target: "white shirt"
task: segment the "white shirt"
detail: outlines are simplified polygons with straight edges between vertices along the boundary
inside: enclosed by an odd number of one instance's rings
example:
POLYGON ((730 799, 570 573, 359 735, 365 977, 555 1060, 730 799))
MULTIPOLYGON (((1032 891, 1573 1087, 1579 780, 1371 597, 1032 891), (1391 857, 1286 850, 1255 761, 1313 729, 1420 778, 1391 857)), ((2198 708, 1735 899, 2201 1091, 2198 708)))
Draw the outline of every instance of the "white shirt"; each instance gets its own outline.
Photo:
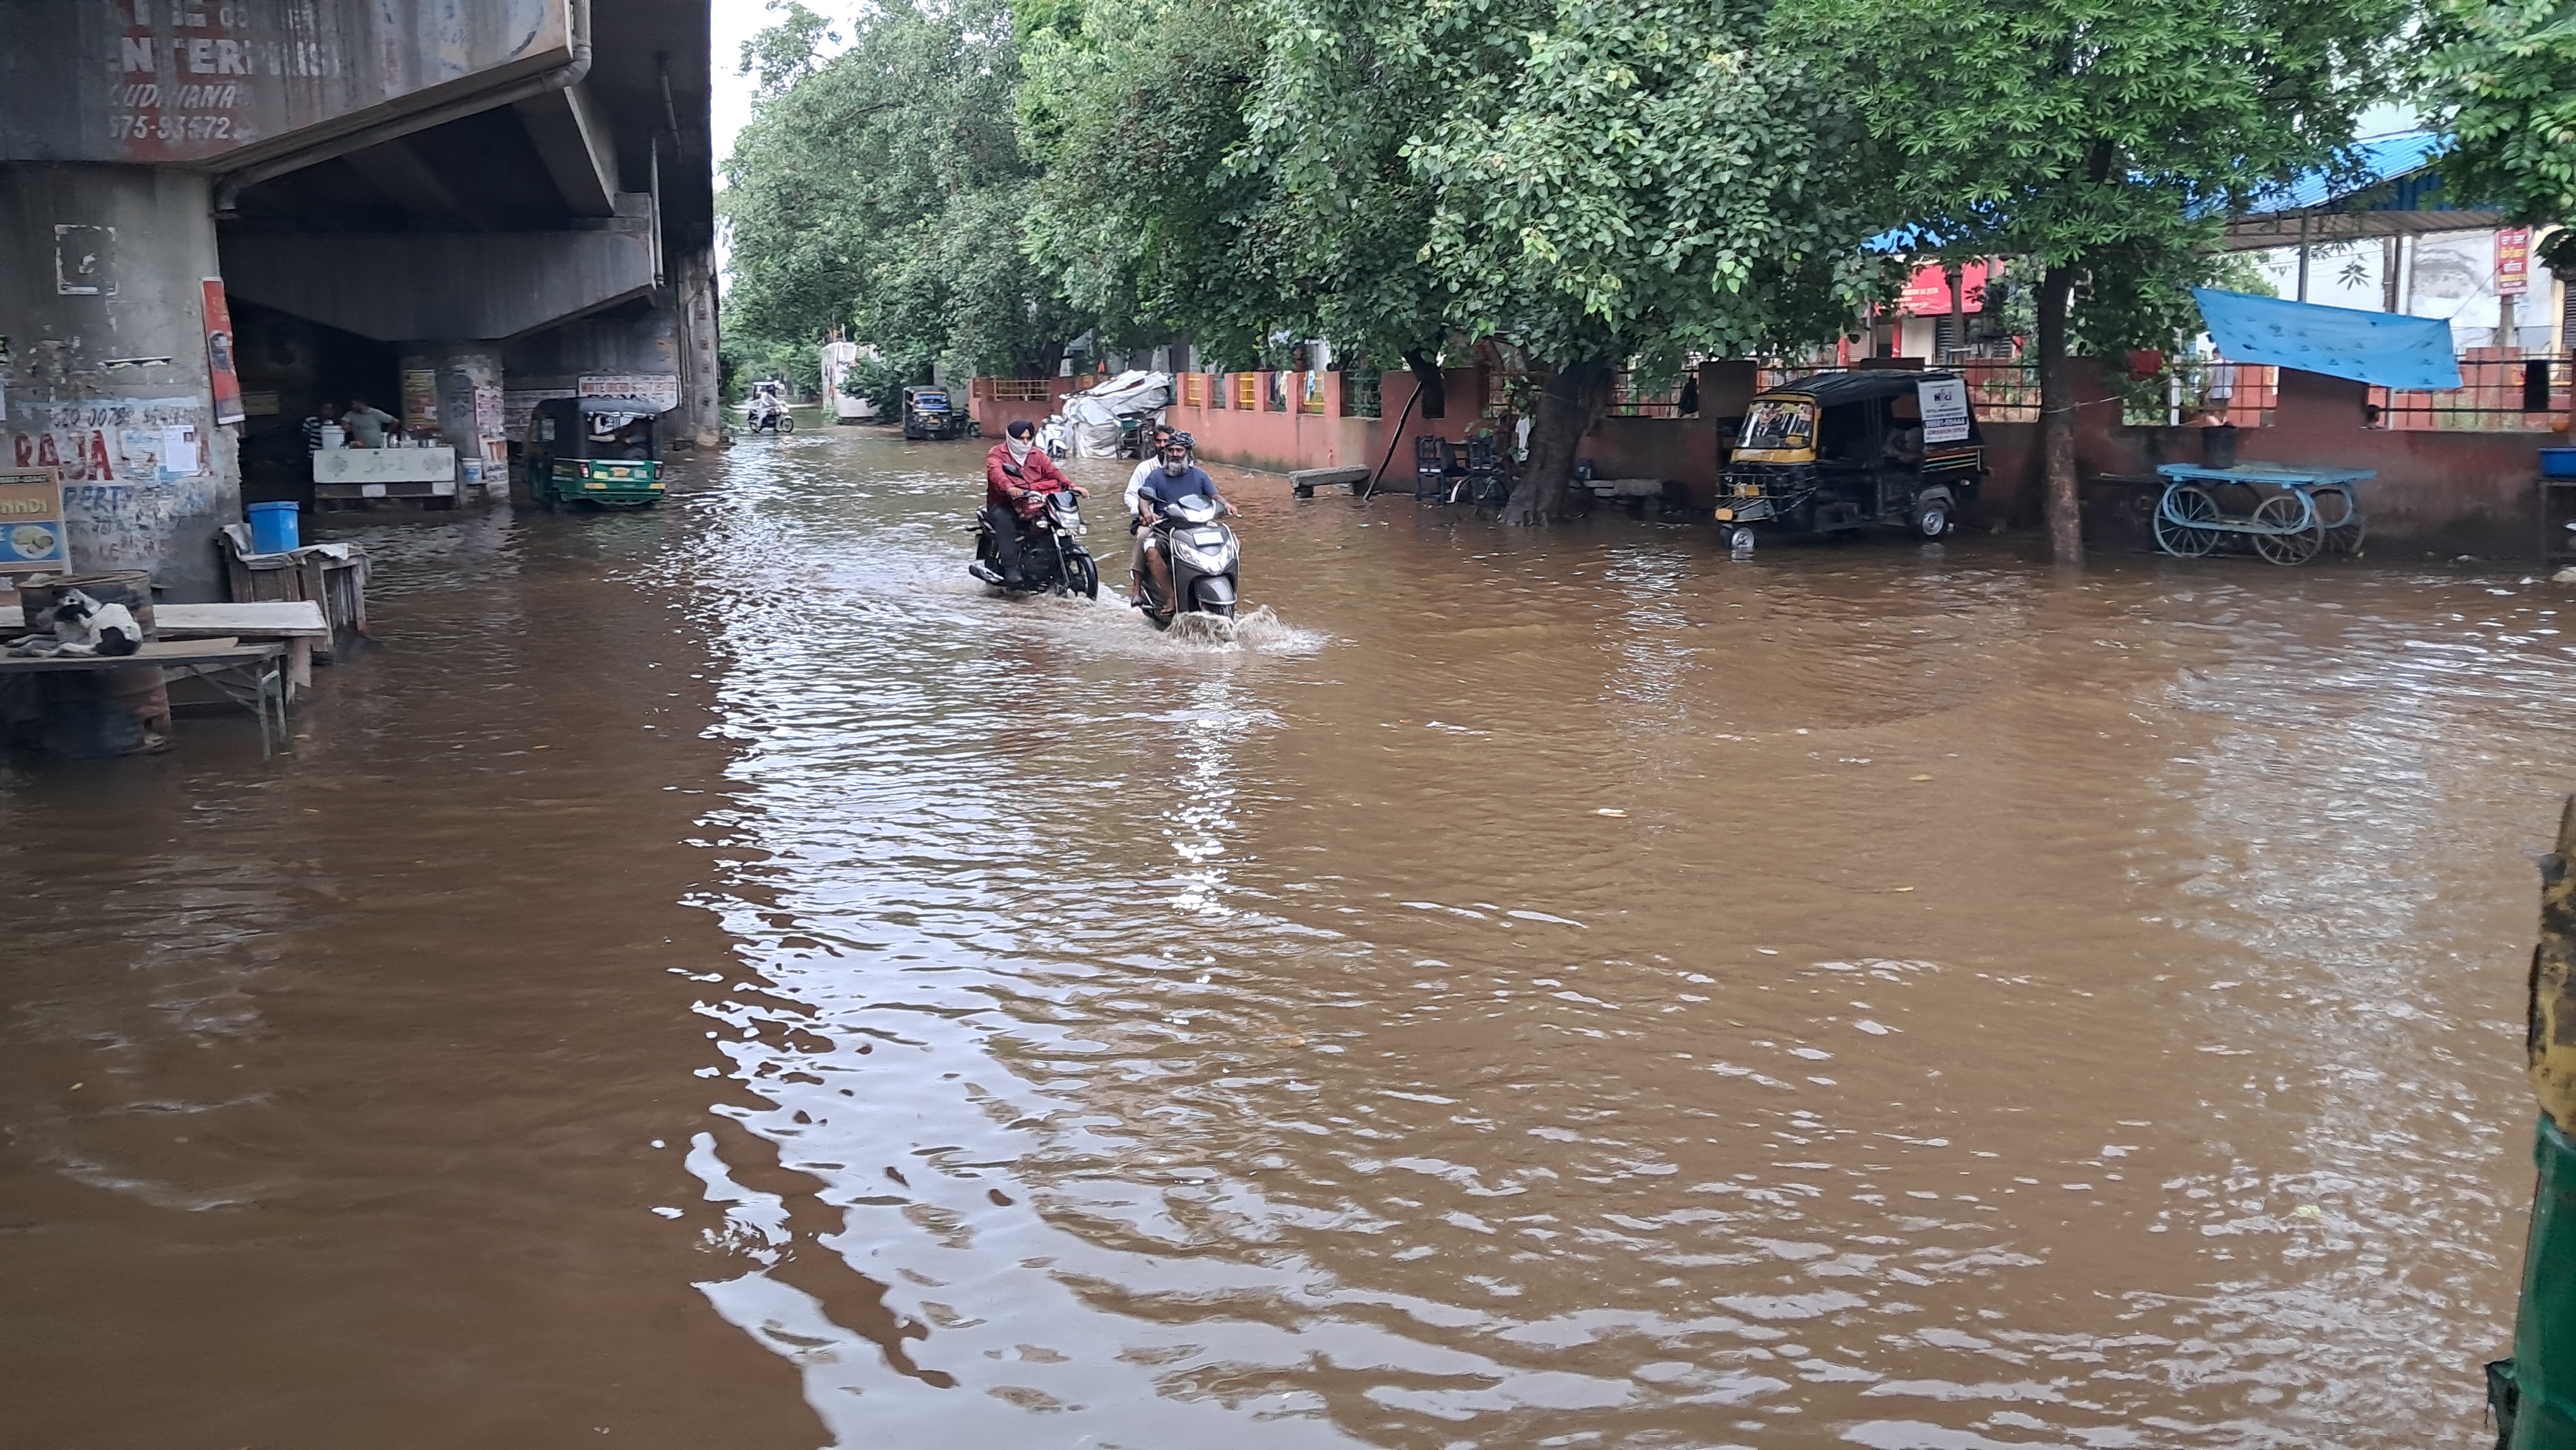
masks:
POLYGON ((1140 462, 1132 473, 1125 490, 1124 501, 1127 512, 1133 517, 1139 515, 1140 489, 1147 479, 1161 468, 1160 458, 1150 458, 1140 462))

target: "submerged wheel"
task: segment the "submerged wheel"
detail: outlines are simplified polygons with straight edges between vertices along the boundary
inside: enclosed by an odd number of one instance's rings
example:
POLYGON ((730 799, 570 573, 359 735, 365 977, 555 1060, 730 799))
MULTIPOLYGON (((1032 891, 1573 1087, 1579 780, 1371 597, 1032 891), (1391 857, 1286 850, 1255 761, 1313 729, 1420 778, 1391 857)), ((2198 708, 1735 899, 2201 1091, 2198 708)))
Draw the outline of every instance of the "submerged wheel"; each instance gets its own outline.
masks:
POLYGON ((2323 532, 2318 526, 2311 510, 2294 494, 2278 494, 2261 502, 2251 517, 2254 524, 2281 532, 2258 532, 2250 536, 2257 552, 2268 561, 2278 565, 2290 566, 2303 563, 2315 556, 2323 545, 2323 532))
POLYGON ((1088 557, 1077 557, 1072 561, 1071 568, 1072 579, 1071 588, 1088 599, 1097 600, 1100 588, 1100 581, 1096 563, 1088 557))
POLYGON ((1948 502, 1935 500, 1924 504, 1918 509, 1914 522, 1916 532, 1925 539, 1939 539, 1950 531, 1952 523, 1948 502))
POLYGON ((1727 540, 1730 551, 1739 554, 1750 554, 1755 548, 1758 536, 1752 528, 1745 526, 1737 526, 1728 531, 1727 540))
POLYGON ((792 433, 795 427, 794 420, 789 416, 781 414, 776 421, 776 430, 783 434, 792 433))
POLYGON ((2326 550, 2349 555, 2360 555, 2366 534, 2366 523, 2352 494, 2341 487, 2325 487, 2313 490, 2311 496, 2326 550))
POLYGON ((2211 552, 2220 537, 2219 531, 2205 526, 2219 519, 2220 511, 2214 497, 2197 487, 2182 487, 2168 492, 2158 507, 2153 526, 2155 541, 2167 554, 2184 558, 2199 557, 2211 552))

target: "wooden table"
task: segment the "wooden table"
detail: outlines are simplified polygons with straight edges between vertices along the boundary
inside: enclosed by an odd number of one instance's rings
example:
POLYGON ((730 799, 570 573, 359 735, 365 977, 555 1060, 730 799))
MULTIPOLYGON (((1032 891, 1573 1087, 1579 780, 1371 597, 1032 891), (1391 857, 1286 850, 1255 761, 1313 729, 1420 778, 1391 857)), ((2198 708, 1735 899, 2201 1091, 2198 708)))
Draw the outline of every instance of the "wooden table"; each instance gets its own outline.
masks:
MULTIPOLYGON (((286 687, 291 698, 310 694, 316 641, 328 641, 333 634, 319 602, 310 599, 202 604, 163 604, 154 606, 154 629, 160 641, 226 639, 281 642, 285 647, 286 687)), ((0 635, 24 631, 22 609, 0 606, 0 635)))
POLYGON ((131 655, 17 658, 0 655, 0 675, 106 671, 137 666, 159 666, 167 674, 203 677, 229 700, 252 710, 260 724, 264 761, 290 741, 286 717, 286 688, 281 662, 287 646, 277 643, 241 644, 230 638, 193 642, 155 639, 131 655), (247 681, 229 678, 247 673, 247 681))

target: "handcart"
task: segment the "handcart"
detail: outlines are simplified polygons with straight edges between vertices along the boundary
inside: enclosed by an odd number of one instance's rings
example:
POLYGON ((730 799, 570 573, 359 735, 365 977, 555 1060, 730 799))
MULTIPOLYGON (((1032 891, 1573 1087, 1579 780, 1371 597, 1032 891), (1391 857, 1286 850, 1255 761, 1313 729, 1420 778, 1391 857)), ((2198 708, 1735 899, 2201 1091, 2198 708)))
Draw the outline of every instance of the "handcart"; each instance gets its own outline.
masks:
POLYGON ((2154 516, 2153 533, 2160 550, 2179 558, 2197 558, 2226 547, 2244 547, 2277 565, 2303 564, 2323 551, 2359 555, 2367 528, 2354 485, 2376 476, 2373 470, 2299 468, 2254 462, 2225 468, 2175 463, 2157 467, 2164 485, 2154 516))

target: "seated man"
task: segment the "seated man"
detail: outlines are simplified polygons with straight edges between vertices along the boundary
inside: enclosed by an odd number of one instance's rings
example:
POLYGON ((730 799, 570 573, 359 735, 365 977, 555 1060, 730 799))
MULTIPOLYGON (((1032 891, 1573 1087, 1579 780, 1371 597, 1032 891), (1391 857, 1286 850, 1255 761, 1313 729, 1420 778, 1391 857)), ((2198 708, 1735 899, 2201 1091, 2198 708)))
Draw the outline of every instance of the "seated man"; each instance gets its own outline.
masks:
POLYGON ((1045 452, 1034 447, 1035 424, 1021 419, 1008 425, 1005 441, 988 450, 986 519, 994 535, 998 566, 1007 585, 1021 585, 1020 548, 1023 527, 1043 505, 1045 494, 1063 491, 1084 495, 1045 452))
POLYGON ((1155 543, 1155 531, 1172 502, 1201 494, 1219 503, 1229 516, 1240 511, 1222 496, 1212 478, 1190 460, 1186 433, 1164 438, 1155 469, 1135 483, 1136 545, 1130 573, 1152 580, 1153 592, 1161 607, 1155 610, 1156 618, 1170 619, 1175 607, 1169 561, 1155 543))

